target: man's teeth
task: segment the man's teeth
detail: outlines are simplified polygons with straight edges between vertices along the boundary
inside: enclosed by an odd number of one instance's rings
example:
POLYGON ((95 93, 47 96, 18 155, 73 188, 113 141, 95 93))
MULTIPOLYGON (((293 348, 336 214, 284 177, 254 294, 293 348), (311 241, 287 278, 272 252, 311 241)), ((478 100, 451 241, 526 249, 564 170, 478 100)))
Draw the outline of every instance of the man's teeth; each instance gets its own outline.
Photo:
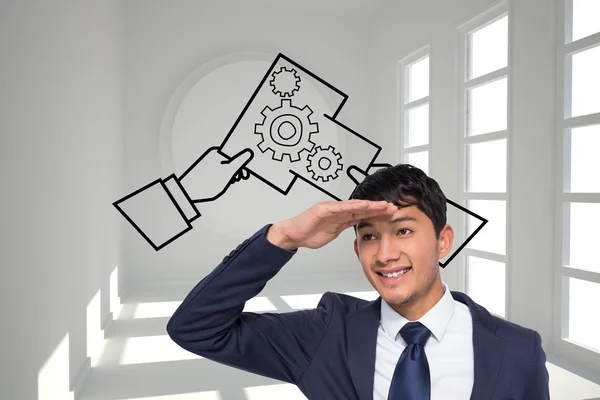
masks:
POLYGON ((408 269, 404 269, 404 270, 393 272, 395 273, 388 274, 382 273, 383 276, 388 277, 396 277, 402 275, 410 270, 408 269))

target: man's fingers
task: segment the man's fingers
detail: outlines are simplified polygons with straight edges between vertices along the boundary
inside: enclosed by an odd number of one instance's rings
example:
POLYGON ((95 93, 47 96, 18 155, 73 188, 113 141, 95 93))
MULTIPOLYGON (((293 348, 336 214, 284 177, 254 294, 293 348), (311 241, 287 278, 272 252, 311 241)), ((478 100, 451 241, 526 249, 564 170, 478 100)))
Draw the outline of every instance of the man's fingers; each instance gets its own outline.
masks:
POLYGON ((354 215, 361 216, 361 219, 370 216, 380 215, 396 211, 397 207, 391 203, 384 201, 351 200, 350 200, 345 201, 327 202, 322 204, 324 211, 321 215, 321 217, 340 217, 345 218, 350 215, 354 215))

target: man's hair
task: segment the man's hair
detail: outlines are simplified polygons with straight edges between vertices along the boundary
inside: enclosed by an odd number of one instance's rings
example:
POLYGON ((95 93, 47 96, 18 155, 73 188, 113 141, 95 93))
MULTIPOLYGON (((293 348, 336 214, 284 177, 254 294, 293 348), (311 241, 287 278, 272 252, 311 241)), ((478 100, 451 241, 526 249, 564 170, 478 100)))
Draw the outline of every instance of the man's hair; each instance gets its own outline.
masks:
POLYGON ((350 198, 375 201, 386 201, 392 203, 401 208, 408 207, 414 205, 421 211, 429 217, 433 224, 437 240, 441 231, 446 224, 447 219, 446 214, 447 210, 446 197, 435 180, 429 177, 420 169, 412 165, 400 163, 394 166, 385 167, 366 177, 355 189, 350 198))

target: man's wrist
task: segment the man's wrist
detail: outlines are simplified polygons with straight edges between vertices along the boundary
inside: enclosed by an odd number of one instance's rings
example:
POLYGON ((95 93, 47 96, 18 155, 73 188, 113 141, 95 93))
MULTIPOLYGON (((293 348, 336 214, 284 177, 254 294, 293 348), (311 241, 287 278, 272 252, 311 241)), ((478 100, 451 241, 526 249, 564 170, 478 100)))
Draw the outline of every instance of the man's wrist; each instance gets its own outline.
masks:
POLYGON ((266 235, 266 239, 273 244, 279 247, 289 251, 293 251, 297 250, 298 246, 287 236, 282 228, 281 222, 277 222, 270 227, 269 228, 266 235))

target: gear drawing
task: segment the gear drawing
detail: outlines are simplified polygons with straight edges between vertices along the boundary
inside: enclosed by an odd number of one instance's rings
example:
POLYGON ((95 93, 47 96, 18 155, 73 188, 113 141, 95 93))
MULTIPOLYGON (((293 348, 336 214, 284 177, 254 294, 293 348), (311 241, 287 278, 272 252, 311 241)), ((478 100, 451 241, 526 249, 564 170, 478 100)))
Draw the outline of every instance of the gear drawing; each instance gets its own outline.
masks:
POLYGON ((302 108, 292 105, 290 99, 282 99, 280 107, 272 109, 267 105, 261 113, 264 117, 263 122, 255 124, 255 134, 261 135, 262 141, 256 146, 264 153, 268 150, 273 151, 272 160, 283 161, 283 156, 287 155, 292 163, 300 160, 300 153, 305 150, 310 153, 315 145, 310 139, 311 134, 318 133, 318 124, 311 122, 310 116, 314 113, 307 104, 302 108))
POLYGON ((272 86, 272 90, 274 94, 277 94, 281 97, 292 97, 296 91, 300 89, 299 82, 300 84, 300 78, 297 73, 294 69, 287 69, 282 66, 278 72, 274 72, 270 81, 270 85, 272 86))
POLYGON ((342 157, 340 153, 336 151, 334 147, 330 145, 328 148, 324 149, 320 146, 316 146, 312 153, 308 157, 307 159, 309 163, 306 170, 312 173, 312 179, 316 181, 320 179, 324 182, 327 182, 331 179, 337 179, 339 171, 343 169, 343 165, 340 161, 342 157))

